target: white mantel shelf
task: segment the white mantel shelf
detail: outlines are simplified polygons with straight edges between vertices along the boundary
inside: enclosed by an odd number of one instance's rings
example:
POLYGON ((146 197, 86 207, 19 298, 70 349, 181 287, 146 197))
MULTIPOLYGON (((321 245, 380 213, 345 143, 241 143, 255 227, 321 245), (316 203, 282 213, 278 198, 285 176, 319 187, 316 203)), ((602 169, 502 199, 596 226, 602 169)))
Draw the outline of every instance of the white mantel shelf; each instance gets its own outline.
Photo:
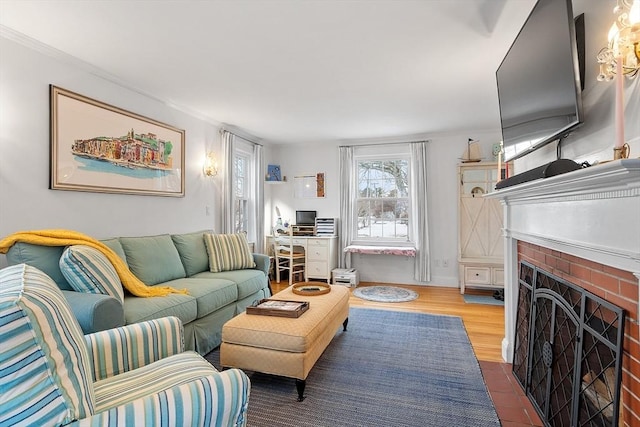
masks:
POLYGON ((506 207, 504 229, 506 237, 512 237, 632 272, 640 272, 640 159, 624 159, 597 165, 549 178, 532 181, 506 188, 490 193, 486 197, 499 198, 506 207))
POLYGON ((548 178, 535 180, 494 191, 486 196, 512 202, 560 198, 564 200, 576 198, 583 200, 587 194, 591 197, 598 195, 604 198, 619 197, 631 197, 640 195, 640 159, 625 159, 623 160, 611 161, 548 178), (611 194, 609 193, 622 191, 622 194, 611 194))
POLYGON ((640 159, 623 159, 597 165, 549 178, 536 180, 497 190, 484 196, 501 200, 504 207, 505 266, 505 339, 503 343, 503 358, 511 362, 513 354, 512 339, 514 333, 517 298, 518 268, 517 241, 524 241, 634 273, 640 280, 640 159))

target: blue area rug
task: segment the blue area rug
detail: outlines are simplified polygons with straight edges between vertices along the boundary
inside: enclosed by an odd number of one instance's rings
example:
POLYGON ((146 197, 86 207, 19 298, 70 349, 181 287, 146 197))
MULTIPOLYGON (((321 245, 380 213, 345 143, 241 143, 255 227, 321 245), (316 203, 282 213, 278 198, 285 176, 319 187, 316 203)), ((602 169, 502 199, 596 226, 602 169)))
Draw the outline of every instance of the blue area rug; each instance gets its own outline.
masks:
POLYGON ((356 288, 353 292, 353 296, 366 300, 381 302, 403 302, 415 300, 418 296, 418 294, 412 290, 391 286, 367 286, 356 288))
POLYGON ((504 301, 495 299, 493 296, 487 295, 475 295, 465 294, 463 295, 465 303, 478 304, 495 305, 500 306, 504 306, 504 301))
MULTIPOLYGON (((339 331, 309 374, 303 403, 296 401, 295 380, 249 372, 252 386, 248 414, 248 427, 297 426, 332 427, 336 426, 499 427, 500 423, 486 388, 479 366, 460 318, 384 310, 351 308, 347 333, 339 331)), ((219 369, 219 354, 217 349, 205 356, 219 369)))

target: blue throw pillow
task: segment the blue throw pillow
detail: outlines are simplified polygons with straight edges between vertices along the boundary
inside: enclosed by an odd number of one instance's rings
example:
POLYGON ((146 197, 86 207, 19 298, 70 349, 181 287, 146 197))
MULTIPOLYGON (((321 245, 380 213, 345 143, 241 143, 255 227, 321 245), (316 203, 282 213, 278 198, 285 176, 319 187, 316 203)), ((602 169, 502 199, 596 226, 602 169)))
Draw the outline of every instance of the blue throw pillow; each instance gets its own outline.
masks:
POLYGON ((118 274, 113 266, 104 254, 95 248, 83 245, 74 245, 66 248, 61 257, 59 263, 62 273, 74 290, 79 292, 94 293, 109 295, 123 302, 124 298, 124 292, 118 274))

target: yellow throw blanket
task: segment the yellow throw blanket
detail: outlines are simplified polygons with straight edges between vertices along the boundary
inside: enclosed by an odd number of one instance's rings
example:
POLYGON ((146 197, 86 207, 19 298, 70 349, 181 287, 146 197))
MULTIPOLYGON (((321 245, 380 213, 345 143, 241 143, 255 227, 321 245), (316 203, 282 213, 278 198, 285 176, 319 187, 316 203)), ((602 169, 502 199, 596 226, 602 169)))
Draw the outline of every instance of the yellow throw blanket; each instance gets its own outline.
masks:
POLYGON ((124 287, 135 296, 142 297, 165 296, 171 293, 181 293, 186 294, 187 290, 179 290, 166 286, 147 286, 131 272, 125 262, 111 249, 101 242, 77 231, 58 229, 50 229, 48 230, 26 231, 15 233, 6 237, 0 241, 0 253, 6 253, 16 242, 21 242, 45 246, 57 246, 84 245, 92 247, 102 252, 113 265, 124 287))

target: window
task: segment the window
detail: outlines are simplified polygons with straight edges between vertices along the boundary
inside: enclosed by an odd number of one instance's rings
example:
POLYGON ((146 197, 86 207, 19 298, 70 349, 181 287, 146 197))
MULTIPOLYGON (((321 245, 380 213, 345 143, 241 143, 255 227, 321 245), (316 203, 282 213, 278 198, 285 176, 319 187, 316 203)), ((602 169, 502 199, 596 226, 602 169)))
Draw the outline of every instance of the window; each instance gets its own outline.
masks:
POLYGON ((340 179, 343 184, 340 190, 340 212, 343 219, 339 236, 340 248, 344 254, 340 259, 340 268, 350 268, 350 252, 342 250, 352 245, 413 247, 416 251, 414 270, 414 279, 421 282, 430 282, 430 270, 429 241, 427 207, 427 141, 416 141, 405 143, 376 143, 369 145, 339 147, 340 171, 340 179))
POLYGON ((355 240, 402 241, 409 241, 410 218, 409 177, 409 158, 396 156, 393 158, 373 158, 356 160, 357 177, 357 223, 355 240))
POLYGON ((221 133, 225 160, 225 173, 223 177, 222 196, 222 225, 221 232, 226 233, 246 233, 248 241, 260 250, 263 246, 264 238, 264 199, 262 178, 264 174, 263 167, 263 147, 233 134, 223 129, 221 133))
POLYGON ((233 176, 234 194, 234 232, 237 233, 243 232, 248 233, 249 231, 249 173, 250 158, 247 154, 240 151, 236 151, 233 158, 234 172, 233 176))

